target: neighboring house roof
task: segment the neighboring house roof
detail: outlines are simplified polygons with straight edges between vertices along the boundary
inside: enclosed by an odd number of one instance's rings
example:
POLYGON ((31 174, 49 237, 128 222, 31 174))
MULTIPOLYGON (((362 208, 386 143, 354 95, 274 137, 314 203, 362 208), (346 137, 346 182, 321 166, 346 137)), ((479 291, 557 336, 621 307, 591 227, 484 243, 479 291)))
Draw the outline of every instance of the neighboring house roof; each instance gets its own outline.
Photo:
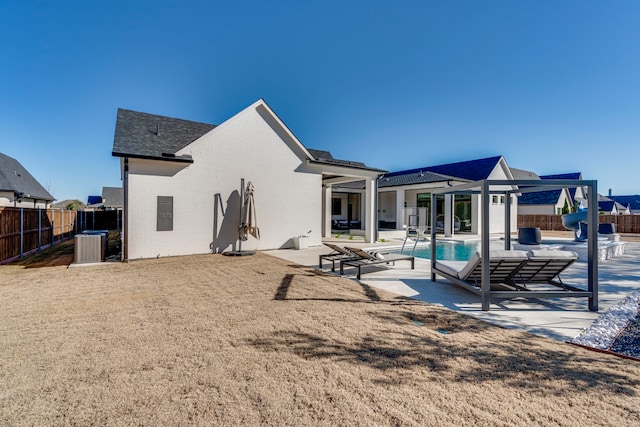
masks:
POLYGON ((85 204, 78 200, 74 199, 66 199, 64 200, 51 205, 52 208, 61 209, 65 209, 68 205, 72 204, 76 204, 75 209, 77 210, 81 210, 85 205, 85 204))
POLYGON ((556 174, 548 175, 544 175, 540 176, 540 179, 554 180, 556 179, 561 180, 559 179, 576 180, 580 180, 582 175, 581 172, 573 172, 575 173, 556 174))
POLYGON ((53 196, 20 164, 17 160, 4 154, 0 153, 0 190, 5 191, 12 191, 17 194, 22 194, 22 196, 30 199, 34 199, 46 201, 51 201, 55 200, 53 196))
POLYGON ((620 196, 610 196, 611 199, 617 202, 626 207, 629 206, 633 210, 640 210, 640 195, 622 195, 620 196))
POLYGON ((124 195, 123 188, 119 187, 103 187, 102 194, 102 200, 104 200, 104 205, 111 207, 122 207, 124 203, 124 195))
POLYGON ((118 109, 112 156, 156 159, 186 162, 192 162, 192 158, 188 155, 176 156, 176 152, 215 128, 215 125, 167 117, 122 109, 118 109))
POLYGON ((102 196, 89 195, 88 198, 87 205, 92 205, 101 204, 102 202, 102 196))
POLYGON ((515 168, 514 168, 511 167, 509 168, 515 180, 537 180, 541 178, 534 172, 515 168))
POLYGON ((616 202, 612 200, 599 200, 598 203, 598 210, 601 211, 608 212, 612 212, 614 209, 615 205, 617 210, 616 202))
MULTIPOLYGON (((540 179, 547 180, 560 180, 564 179, 569 180, 581 180, 582 176, 581 172, 576 172, 572 173, 558 174, 546 175, 540 176, 540 179)), ((572 201, 575 201, 576 188, 574 187, 569 189, 570 196, 572 201)))
POLYGON ((562 189, 556 189, 554 190, 550 190, 535 192, 527 193, 523 193, 518 199, 518 205, 554 205, 558 203, 560 196, 562 192, 562 189))

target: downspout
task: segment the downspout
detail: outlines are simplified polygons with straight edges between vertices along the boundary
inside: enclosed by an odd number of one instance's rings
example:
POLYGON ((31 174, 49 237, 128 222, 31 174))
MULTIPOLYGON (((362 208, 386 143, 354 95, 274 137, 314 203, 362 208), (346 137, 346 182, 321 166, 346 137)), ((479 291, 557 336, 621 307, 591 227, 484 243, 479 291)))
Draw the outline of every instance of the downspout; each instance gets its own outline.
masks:
POLYGON ((123 176, 123 209, 122 232, 121 242, 122 246, 121 261, 124 262, 128 262, 128 194, 128 185, 129 165, 129 161, 128 157, 124 157, 123 176))

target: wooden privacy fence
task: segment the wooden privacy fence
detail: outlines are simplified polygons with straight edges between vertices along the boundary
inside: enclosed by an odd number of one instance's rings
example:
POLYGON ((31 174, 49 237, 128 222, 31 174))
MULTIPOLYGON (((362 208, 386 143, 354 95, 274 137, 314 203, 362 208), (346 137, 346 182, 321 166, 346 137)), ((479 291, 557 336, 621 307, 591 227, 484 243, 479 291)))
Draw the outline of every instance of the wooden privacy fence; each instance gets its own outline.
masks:
MULTIPOLYGON (((562 215, 530 214, 532 215, 518 215, 518 227, 537 227, 543 230, 565 230, 562 224, 562 215)), ((618 232, 623 233, 640 233, 640 215, 599 215, 599 223, 614 223, 618 232)))
POLYGON ((72 237, 76 234, 85 230, 102 229, 111 230, 120 228, 122 218, 121 211, 109 211, 89 212, 53 209, 40 209, 5 207, 0 207, 0 264, 13 261, 72 237))

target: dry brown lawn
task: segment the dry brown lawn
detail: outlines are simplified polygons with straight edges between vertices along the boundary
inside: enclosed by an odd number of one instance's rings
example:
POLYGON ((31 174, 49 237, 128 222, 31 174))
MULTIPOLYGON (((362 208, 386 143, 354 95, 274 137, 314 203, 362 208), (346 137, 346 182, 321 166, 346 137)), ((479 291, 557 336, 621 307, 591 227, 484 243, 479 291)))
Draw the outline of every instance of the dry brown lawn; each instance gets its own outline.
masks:
POLYGON ((0 266, 0 425, 499 425, 640 425, 640 364, 517 331, 499 328, 460 314, 365 287, 355 281, 332 276, 260 253, 252 257, 233 258, 216 255, 192 256, 70 269, 45 263, 0 266))

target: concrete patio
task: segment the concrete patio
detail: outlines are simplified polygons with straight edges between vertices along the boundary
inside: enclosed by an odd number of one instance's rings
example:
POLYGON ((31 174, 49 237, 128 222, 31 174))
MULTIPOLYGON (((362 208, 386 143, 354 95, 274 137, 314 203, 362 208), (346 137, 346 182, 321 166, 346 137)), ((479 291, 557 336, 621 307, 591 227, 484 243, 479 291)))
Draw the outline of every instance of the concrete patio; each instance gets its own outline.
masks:
MULTIPOLYGON (((640 243, 627 241, 624 255, 599 263, 599 312, 588 311, 586 298, 543 299, 521 299, 492 301, 491 311, 481 311, 480 297, 454 285, 440 277, 434 283, 430 279, 430 265, 428 259, 416 258, 415 270, 411 270, 408 263, 401 262, 389 267, 374 266, 363 269, 361 282, 370 286, 467 314, 503 327, 519 329, 561 341, 571 340, 592 323, 603 313, 626 297, 630 293, 640 289, 640 243)), ((300 264, 318 268, 318 256, 332 251, 323 245, 299 250, 272 250, 265 253, 300 264)), ((562 275, 563 282, 587 288, 587 263, 579 260, 562 275)), ((356 239, 334 238, 326 240, 339 245, 365 248, 402 246, 402 240, 393 239, 384 243, 368 244, 356 239)), ((355 270, 345 269, 345 277, 355 280, 355 270)), ((330 273, 330 265, 322 270, 330 273)))

